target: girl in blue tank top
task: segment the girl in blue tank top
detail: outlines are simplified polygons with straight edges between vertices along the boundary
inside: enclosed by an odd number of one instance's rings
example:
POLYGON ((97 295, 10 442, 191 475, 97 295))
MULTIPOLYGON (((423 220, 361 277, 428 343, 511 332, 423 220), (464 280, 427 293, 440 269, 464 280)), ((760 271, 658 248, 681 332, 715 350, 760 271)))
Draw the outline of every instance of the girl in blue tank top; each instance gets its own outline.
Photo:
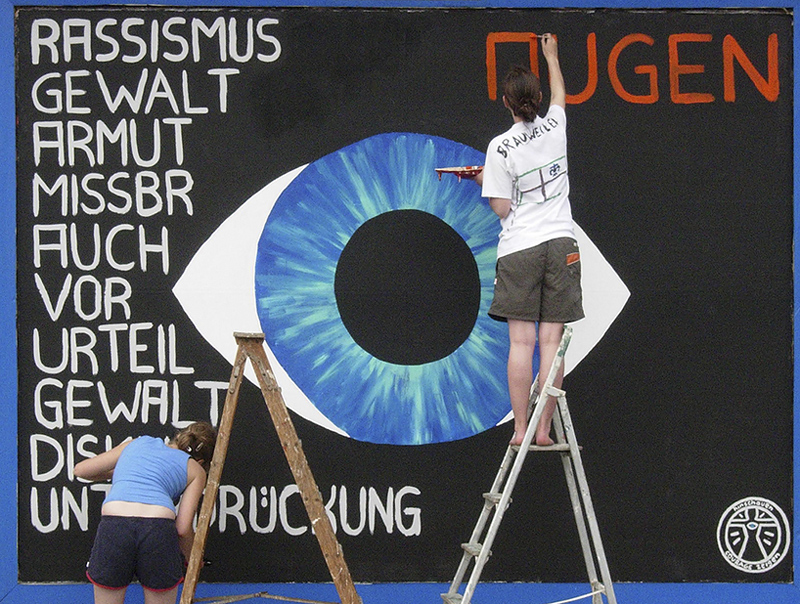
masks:
POLYGON ((175 604, 178 587, 183 580, 184 560, 188 560, 194 538, 193 521, 205 484, 216 440, 216 431, 209 423, 197 422, 178 433, 169 444, 158 438, 144 436, 125 442, 106 452, 78 463, 74 469, 74 476, 90 481, 111 480, 111 487, 103 504, 101 519, 87 567, 87 577, 94 585, 95 604, 123 604, 127 587, 136 577, 143 586, 145 604, 175 604))

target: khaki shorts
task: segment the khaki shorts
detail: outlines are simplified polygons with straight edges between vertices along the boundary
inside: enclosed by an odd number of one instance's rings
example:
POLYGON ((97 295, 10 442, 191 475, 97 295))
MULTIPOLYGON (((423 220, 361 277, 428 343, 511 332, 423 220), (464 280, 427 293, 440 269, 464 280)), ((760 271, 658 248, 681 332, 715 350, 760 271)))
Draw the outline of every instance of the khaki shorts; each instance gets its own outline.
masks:
POLYGON ((559 238, 499 258, 496 267, 494 298, 488 313, 494 320, 505 321, 512 319, 539 322, 569 323, 583 318, 580 253, 577 242, 571 238, 559 238))

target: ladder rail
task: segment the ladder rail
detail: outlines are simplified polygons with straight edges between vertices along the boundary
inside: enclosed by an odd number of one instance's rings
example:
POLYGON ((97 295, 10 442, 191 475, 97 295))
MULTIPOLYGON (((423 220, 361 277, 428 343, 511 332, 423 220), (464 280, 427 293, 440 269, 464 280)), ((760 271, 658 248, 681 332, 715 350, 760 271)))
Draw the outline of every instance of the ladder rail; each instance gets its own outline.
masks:
MULTIPOLYGON (((481 513, 471 535, 468 543, 477 543, 483 533, 490 515, 495 504, 485 498, 481 513)), ((515 452, 509 447, 497 473, 489 493, 497 493, 499 490, 511 466, 511 462, 515 452)), ((469 552, 465 550, 462 555, 461 561, 449 589, 448 593, 455 593, 459 587, 463 582, 466 572, 473 557, 469 552)))
MULTIPOLYGON (((523 467, 528 452, 536 432, 536 428, 543 412, 547 399, 547 390, 552 384, 555 379, 560 363, 563 359, 563 354, 556 357, 545 385, 538 397, 524 437, 518 451, 502 492, 501 498, 497 504, 485 538, 479 554, 474 563, 473 570, 464 592, 462 604, 469 604, 479 581, 480 575, 491 553, 491 548, 506 510, 510 501, 511 494, 523 467)), ((513 450, 512 445, 507 448, 513 450)))
MULTIPOLYGON (((607 560, 603 545, 589 488, 579 448, 575 438, 569 438, 571 460, 576 470, 578 485, 581 493, 587 521, 590 531, 607 598, 610 604, 617 604, 607 560)), ((565 432, 574 435, 574 429, 565 396, 558 399, 559 410, 563 421, 565 432)))
POLYGON ((206 544, 210 523, 217 497, 222 472, 227 454, 232 427, 245 366, 248 356, 243 348, 239 347, 234 361, 218 430, 217 439, 195 531, 195 535, 185 575, 180 604, 191 604, 194 597, 206 544))
MULTIPOLYGON (((585 564, 591 585, 596 585, 598 581, 597 571, 589 539, 584 512, 584 507, 582 503, 576 479, 575 472, 570 453, 562 453, 561 456, 569 493, 580 541, 585 564)), ((554 425, 558 443, 567 442, 559 407, 559 413, 554 414, 554 425)))

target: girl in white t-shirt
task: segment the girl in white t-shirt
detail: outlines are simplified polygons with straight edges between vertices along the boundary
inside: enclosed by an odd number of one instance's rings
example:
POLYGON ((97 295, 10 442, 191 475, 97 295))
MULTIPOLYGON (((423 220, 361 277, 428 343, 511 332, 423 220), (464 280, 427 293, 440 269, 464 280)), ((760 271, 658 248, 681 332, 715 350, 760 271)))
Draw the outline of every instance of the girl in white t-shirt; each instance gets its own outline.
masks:
MULTIPOLYGON (((569 197, 566 126, 566 91, 558 59, 557 44, 553 35, 544 34, 541 40, 543 53, 547 63, 551 93, 550 106, 543 118, 538 115, 542 97, 540 80, 526 68, 514 67, 505 78, 503 101, 515 122, 509 130, 493 139, 488 148, 485 167, 475 179, 494 212, 499 216, 502 228, 498 244, 498 258, 494 300, 488 312, 492 318, 508 322, 510 342, 508 365, 509 390, 515 426, 511 444, 521 444, 527 429, 527 407, 533 377, 532 360, 538 335, 540 388, 544 384, 561 340, 564 324, 583 318, 580 278, 580 254, 575 239, 569 197)), ((547 402, 536 432, 535 443, 541 446, 553 444, 550 434, 555 401, 552 397, 547 402)), ((563 365, 554 385, 560 387, 563 374, 563 365)))

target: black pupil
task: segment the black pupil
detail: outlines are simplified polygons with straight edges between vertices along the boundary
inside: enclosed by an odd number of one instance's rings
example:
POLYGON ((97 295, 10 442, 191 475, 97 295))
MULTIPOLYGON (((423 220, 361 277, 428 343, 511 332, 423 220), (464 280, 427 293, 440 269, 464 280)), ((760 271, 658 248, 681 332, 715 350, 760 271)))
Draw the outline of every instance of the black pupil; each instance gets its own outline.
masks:
POLYGON ((377 358, 393 364, 418 365, 442 359, 457 349, 470 334, 476 321, 480 303, 480 280, 476 262, 468 246, 455 230, 436 216, 419 210, 397 210, 378 215, 359 227, 344 248, 337 264, 335 278, 335 296, 342 321, 353 339, 365 350, 377 358))

